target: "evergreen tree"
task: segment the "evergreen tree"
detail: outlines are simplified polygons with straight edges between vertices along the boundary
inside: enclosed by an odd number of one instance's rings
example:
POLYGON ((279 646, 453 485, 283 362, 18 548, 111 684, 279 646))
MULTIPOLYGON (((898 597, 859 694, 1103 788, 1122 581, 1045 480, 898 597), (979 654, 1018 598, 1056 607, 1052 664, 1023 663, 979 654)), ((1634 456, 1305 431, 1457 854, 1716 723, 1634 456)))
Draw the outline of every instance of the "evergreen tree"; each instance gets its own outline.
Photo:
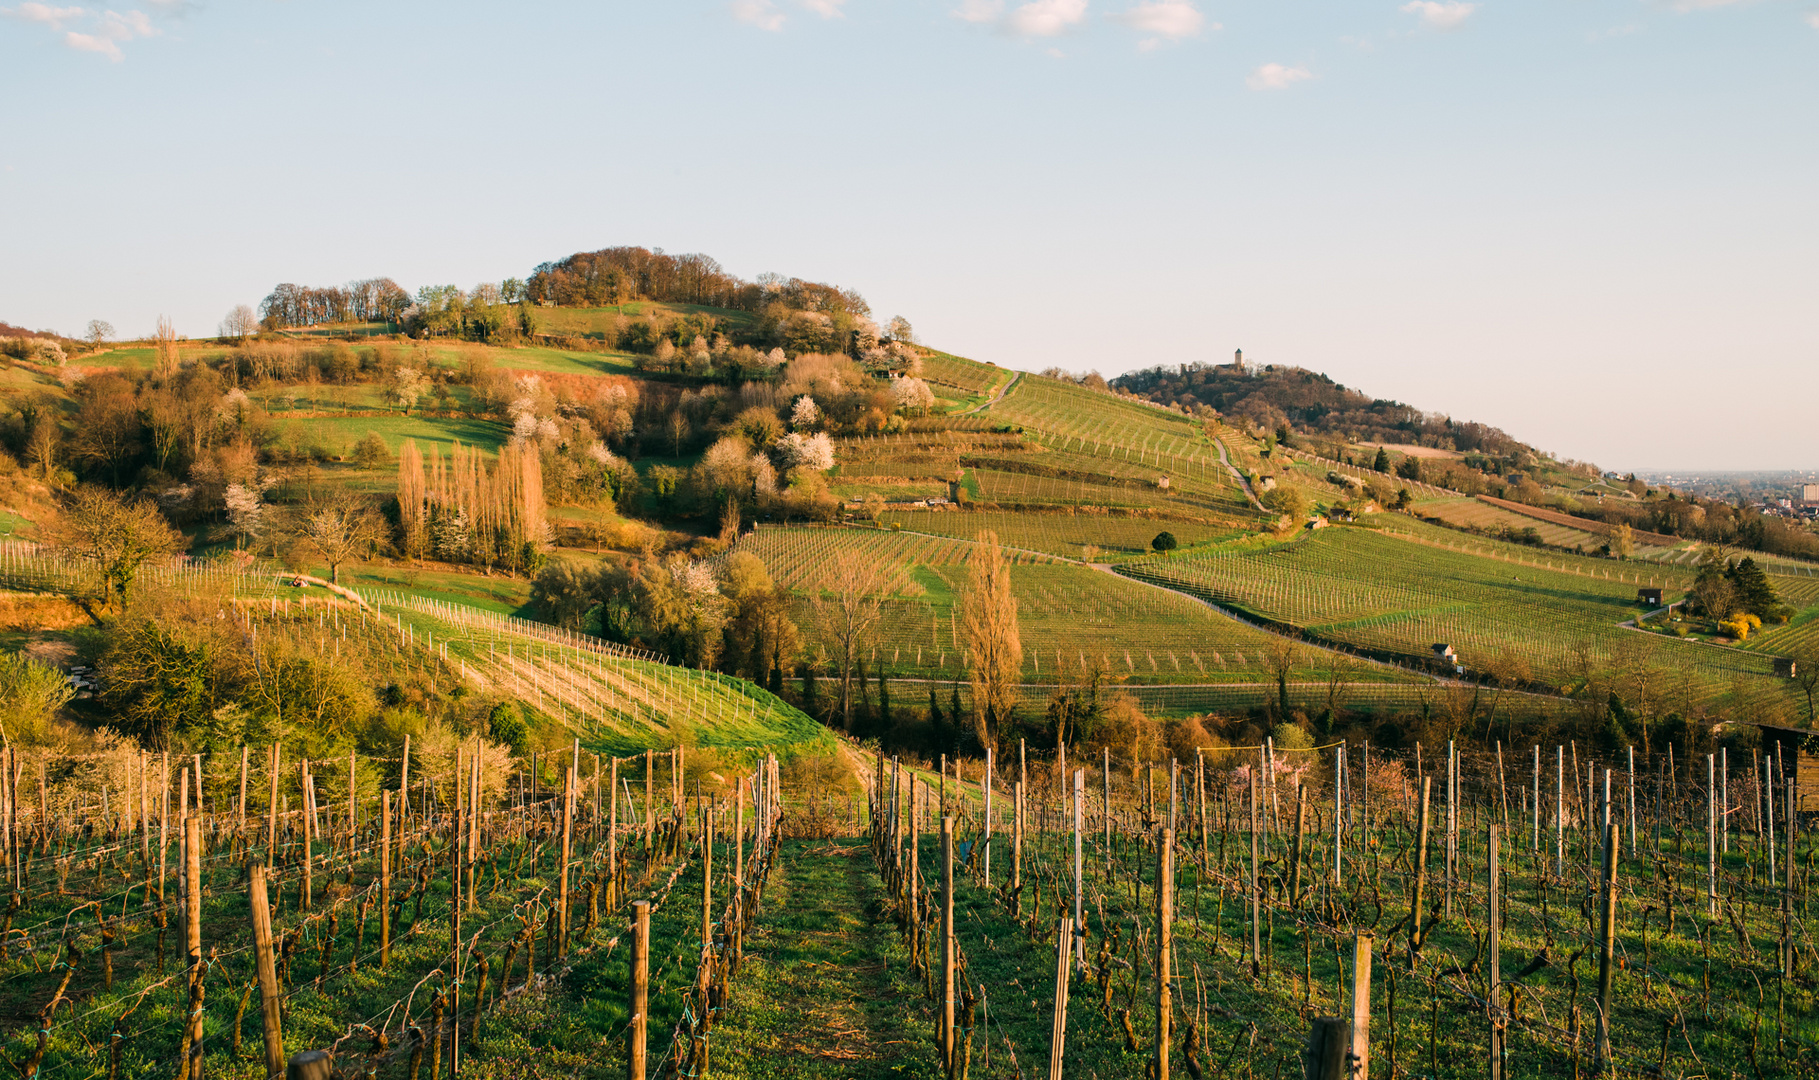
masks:
POLYGON ((890 697, 888 686, 888 676, 886 672, 881 671, 877 677, 879 702, 878 717, 882 730, 888 730, 893 724, 890 697))
POLYGON ((1766 574, 1753 558, 1746 556, 1726 571, 1725 576, 1736 590, 1743 608, 1760 618, 1767 619, 1781 612, 1781 602, 1766 574))
POLYGON ((1379 446, 1372 468, 1375 471, 1386 474, 1390 472, 1390 460, 1386 450, 1379 446))

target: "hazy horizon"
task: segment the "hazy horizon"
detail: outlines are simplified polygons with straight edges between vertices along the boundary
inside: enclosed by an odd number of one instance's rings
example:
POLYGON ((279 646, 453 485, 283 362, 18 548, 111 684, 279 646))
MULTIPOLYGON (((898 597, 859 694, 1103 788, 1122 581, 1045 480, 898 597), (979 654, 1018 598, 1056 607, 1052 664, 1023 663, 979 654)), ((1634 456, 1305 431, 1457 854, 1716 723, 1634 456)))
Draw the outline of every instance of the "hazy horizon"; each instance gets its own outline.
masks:
POLYGON ((1819 98, 1819 12, 1806 2, 1699 0, 1434 0, 1286 5, 1191 0, 744 0, 643 5, 219 5, 153 0, 117 10, 37 3, 0 4, 8 144, 0 153, 0 321, 76 334, 96 316, 135 336, 166 313, 187 336, 211 336, 224 313, 286 281, 320 286, 386 274, 407 286, 499 280, 576 251, 626 243, 711 254, 743 278, 770 270, 859 289, 882 319, 902 313, 931 345, 1009 367, 1103 372, 1230 357, 1301 366, 1423 409, 1494 424, 1548 451, 1624 471, 1766 471, 1814 467, 1806 410, 1819 388, 1819 328, 1811 317, 1819 211, 1811 192, 1819 98))

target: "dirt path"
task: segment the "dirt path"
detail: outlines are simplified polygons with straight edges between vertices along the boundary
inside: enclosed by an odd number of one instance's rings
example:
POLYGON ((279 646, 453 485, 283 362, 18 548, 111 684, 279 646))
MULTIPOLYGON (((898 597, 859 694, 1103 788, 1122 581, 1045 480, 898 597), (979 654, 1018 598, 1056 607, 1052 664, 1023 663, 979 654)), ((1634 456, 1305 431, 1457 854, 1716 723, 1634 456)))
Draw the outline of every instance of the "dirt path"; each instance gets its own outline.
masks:
POLYGON ((794 841, 785 846, 767 889, 754 934, 748 939, 745 963, 735 981, 733 1000, 714 1031, 713 1070, 716 1075, 769 1080, 867 1080, 871 1078, 935 1077, 926 1003, 906 974, 906 959, 885 910, 882 891, 864 840, 794 841))
POLYGON ((970 415, 984 412, 1002 400, 1020 381, 1025 373, 1017 372, 1009 382, 986 401, 957 415, 970 415))

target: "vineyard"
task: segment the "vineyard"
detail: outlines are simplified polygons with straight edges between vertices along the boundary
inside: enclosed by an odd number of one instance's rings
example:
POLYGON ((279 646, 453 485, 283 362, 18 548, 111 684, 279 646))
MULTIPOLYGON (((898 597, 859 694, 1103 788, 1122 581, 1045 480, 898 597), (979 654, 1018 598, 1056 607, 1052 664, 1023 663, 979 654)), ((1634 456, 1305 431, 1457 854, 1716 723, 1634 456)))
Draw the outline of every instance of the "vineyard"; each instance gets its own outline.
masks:
POLYGON ((1075 559, 1105 562, 1151 554, 1151 543, 1163 530, 1171 533, 1183 547, 1232 539, 1242 534, 1237 524, 1213 524, 1164 518, 1093 512, 1090 507, 1070 508, 1050 513, 1025 513, 982 510, 962 513, 936 511, 890 510, 882 520, 910 531, 971 541, 982 530, 994 531, 1004 545, 1075 559))
POLYGON ((684 751, 605 760, 580 751, 514 771, 503 749, 471 741, 405 748, 399 759, 292 760, 282 744, 185 759, 123 749, 75 758, 12 753, 0 798, 5 808, 6 948, 0 958, 13 1026, 5 1035, 6 1053, 25 1077, 277 1076, 295 1050, 326 1049, 350 1076, 518 1076, 528 1053, 559 1075, 624 1075, 626 1055, 644 1044, 653 1076, 705 1060, 710 1002, 724 996, 774 854, 780 804, 777 759, 714 757, 692 768, 684 751), (600 1050, 611 1046, 615 1068, 601 1068, 600 1050))
MULTIPOLYGON (((1037 684, 1080 679, 1098 668, 1117 681, 1194 683, 1253 682, 1266 677, 1266 656, 1275 636, 1220 614, 1190 598, 1038 554, 1012 551, 1011 585, 1017 599, 1026 680, 1037 684)), ((777 582, 799 596, 795 614, 810 640, 818 640, 817 614, 812 599, 831 586, 828 576, 837 550, 860 550, 871 562, 890 568, 891 593, 867 658, 872 667, 902 678, 964 679, 966 643, 957 601, 965 583, 972 542, 881 530, 776 529, 766 527, 741 539, 739 548, 762 557, 777 582)), ((1400 673, 1360 664, 1347 678, 1363 682, 1408 677, 1400 673)), ((1310 653, 1294 678, 1313 680, 1323 677, 1310 653)))
POLYGON ((1644 583, 1680 590, 1691 580, 1688 572, 1658 567, 1631 569, 1605 560, 1537 553, 1512 545, 1454 537, 1442 530, 1409 528, 1406 535, 1357 528, 1321 529, 1295 543, 1190 552, 1178 558, 1146 560, 1120 568, 1130 575, 1185 590, 1302 631, 1314 639, 1416 660, 1427 659, 1432 643, 1450 643, 1468 668, 1483 670, 1506 660, 1526 668, 1532 678, 1564 687, 1585 674, 1575 665, 1588 662, 1603 670, 1649 663, 1684 674, 1696 697, 1730 689, 1738 678, 1752 680, 1773 698, 1788 698, 1787 690, 1772 683, 1769 658, 1736 650, 1676 642, 1623 629, 1620 624, 1636 615, 1636 588, 1644 583))
POLYGON ((1527 1076, 1797 1077, 1819 1068, 1819 1020, 1812 971, 1819 954, 1806 923, 1814 851, 1779 758, 1584 757, 1579 747, 1532 747, 1523 752, 1396 754, 1338 744, 1306 752, 1234 747, 1162 767, 1092 755, 1082 761, 1020 755, 999 765, 875 759, 873 847, 906 955, 899 959, 937 1007, 932 1045, 953 1076, 1301 1076, 1422 1077, 1527 1076))

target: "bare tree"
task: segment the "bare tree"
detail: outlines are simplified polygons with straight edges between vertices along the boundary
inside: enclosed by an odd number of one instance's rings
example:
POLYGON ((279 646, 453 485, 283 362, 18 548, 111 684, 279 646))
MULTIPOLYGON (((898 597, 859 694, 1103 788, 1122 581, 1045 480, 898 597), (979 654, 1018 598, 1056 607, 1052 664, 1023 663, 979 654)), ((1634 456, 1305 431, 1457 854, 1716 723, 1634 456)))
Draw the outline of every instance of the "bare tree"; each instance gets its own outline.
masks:
POLYGON ((115 329, 109 322, 99 319, 92 319, 87 323, 86 338, 92 345, 98 346, 113 338, 115 334, 115 329))
POLYGON ((1287 637, 1273 636, 1265 651, 1265 665, 1278 684, 1278 706, 1282 716, 1286 717, 1289 711, 1288 688, 1288 678, 1294 667, 1301 662, 1301 649, 1297 642, 1287 637))
POLYGON ((839 706, 844 730, 852 731, 853 675, 872 633, 882 615, 882 602, 891 577, 886 567, 859 550, 842 549, 835 557, 824 588, 813 601, 820 632, 831 639, 840 674, 839 706))
POLYGON ((117 603, 125 599, 140 568, 149 560, 181 549, 183 537, 167 523, 154 504, 148 499, 129 500, 105 488, 86 486, 77 490, 65 511, 50 530, 56 546, 79 559, 93 562, 98 572, 103 603, 117 603))
POLYGON ((175 375, 179 365, 178 339, 174 326, 166 316, 159 316, 155 337, 156 359, 155 373, 163 380, 175 375))
POLYGON ((234 339, 236 343, 244 342, 246 338, 257 332, 258 324, 258 317, 250 306, 242 304, 236 306, 227 313, 220 326, 220 337, 234 339))
POLYGON ((370 553, 383 537, 383 524, 370 505, 360 497, 344 490, 330 490, 312 494, 296 514, 291 530, 294 540, 303 547, 316 553, 329 567, 331 582, 337 583, 340 566, 370 553))
POLYGON ((1017 702, 1017 686, 1021 672, 1022 651, 1016 601, 1011 588, 1009 564, 993 530, 979 532, 969 563, 969 582, 961 599, 968 651, 968 667, 972 693, 975 728, 981 747, 992 747, 992 734, 1008 721, 1017 702))

